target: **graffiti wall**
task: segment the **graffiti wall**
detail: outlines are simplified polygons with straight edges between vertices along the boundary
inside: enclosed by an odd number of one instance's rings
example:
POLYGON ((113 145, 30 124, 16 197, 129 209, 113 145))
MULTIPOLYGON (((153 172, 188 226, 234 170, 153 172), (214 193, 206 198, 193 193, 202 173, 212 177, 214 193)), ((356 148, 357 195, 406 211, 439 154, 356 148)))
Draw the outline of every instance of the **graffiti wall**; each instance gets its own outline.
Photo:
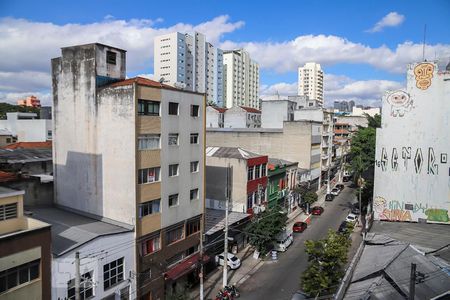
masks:
POLYGON ((414 222, 421 221, 445 223, 450 224, 450 165, 448 159, 450 151, 450 83, 450 72, 443 72, 439 71, 436 64, 431 62, 424 62, 408 66, 407 74, 407 85, 405 90, 387 91, 383 98, 382 117, 382 128, 377 130, 377 142, 375 164, 375 180, 373 206, 375 219, 382 220, 414 222))

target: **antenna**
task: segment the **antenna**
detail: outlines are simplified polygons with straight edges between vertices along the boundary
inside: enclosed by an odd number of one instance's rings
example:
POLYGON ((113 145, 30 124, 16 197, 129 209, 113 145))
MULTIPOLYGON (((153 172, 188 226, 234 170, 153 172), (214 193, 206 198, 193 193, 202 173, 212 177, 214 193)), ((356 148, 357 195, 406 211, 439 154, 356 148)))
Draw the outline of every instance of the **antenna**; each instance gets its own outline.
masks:
POLYGON ((159 79, 159 83, 162 84, 164 83, 165 79, 166 78, 162 77, 159 79))
POLYGON ((423 56, 422 61, 425 61, 425 51, 426 35, 426 24, 424 25, 424 29, 423 44, 423 56))

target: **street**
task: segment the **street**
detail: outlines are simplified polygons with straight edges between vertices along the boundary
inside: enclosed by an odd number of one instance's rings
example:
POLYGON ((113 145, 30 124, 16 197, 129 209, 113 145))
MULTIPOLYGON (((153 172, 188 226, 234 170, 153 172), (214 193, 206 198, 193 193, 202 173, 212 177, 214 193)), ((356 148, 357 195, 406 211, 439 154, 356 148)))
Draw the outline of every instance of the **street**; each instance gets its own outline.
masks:
MULTIPOLYGON (((306 254, 304 252, 304 241, 310 239, 315 240, 323 238, 327 233, 329 229, 337 230, 340 224, 345 218, 350 210, 350 204, 356 200, 355 194, 355 190, 347 185, 343 191, 331 202, 324 202, 325 212, 320 216, 312 216, 311 223, 303 233, 295 234, 294 242, 286 252, 279 254, 278 261, 274 262, 268 261, 254 274, 245 281, 239 288, 241 292, 241 298, 245 300, 274 299, 280 300, 291 299, 292 294, 299 289, 299 285, 301 273, 306 269, 308 263, 306 254)), ((287 225, 292 227, 292 221, 287 225)), ((356 247, 353 242, 352 248, 356 247)))

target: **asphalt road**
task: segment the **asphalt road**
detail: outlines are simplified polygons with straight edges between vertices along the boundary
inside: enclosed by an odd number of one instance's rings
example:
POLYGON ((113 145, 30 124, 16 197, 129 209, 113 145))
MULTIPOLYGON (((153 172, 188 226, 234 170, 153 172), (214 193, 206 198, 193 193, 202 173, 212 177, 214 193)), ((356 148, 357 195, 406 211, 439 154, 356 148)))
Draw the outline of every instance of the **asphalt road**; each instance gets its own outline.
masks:
POLYGON ((325 202, 324 207, 324 213, 320 216, 312 216, 311 223, 303 233, 296 233, 294 237, 294 243, 290 246, 286 252, 279 254, 278 262, 267 262, 251 277, 246 280, 240 288, 241 295, 240 299, 247 300, 259 300, 263 299, 276 300, 290 300, 294 292, 299 289, 300 276, 307 266, 307 256, 304 250, 304 240, 316 240, 325 237, 329 229, 337 230, 340 224, 346 217, 350 210, 350 204, 356 201, 355 190, 347 185, 341 193, 331 202, 325 202))

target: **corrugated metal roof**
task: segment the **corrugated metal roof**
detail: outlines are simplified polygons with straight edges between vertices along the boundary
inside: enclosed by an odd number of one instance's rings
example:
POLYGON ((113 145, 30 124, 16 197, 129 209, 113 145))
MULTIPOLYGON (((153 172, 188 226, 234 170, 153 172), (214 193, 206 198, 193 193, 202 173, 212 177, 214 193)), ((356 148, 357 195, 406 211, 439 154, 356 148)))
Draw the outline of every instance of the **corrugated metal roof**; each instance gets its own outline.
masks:
POLYGON ((211 146, 206 148, 206 156, 211 157, 233 158, 240 159, 244 159, 246 160, 250 158, 253 158, 265 156, 266 155, 262 155, 251 152, 238 147, 215 147, 211 146))
POLYGON ((10 163, 8 164, 21 163, 35 162, 46 161, 52 161, 52 149, 0 149, 0 163, 10 163))
POLYGON ((131 231, 131 230, 115 225, 84 216, 55 207, 31 207, 33 208, 27 209, 33 213, 32 217, 50 224, 52 225, 51 233, 52 237, 52 250, 53 254, 59 256, 71 251, 88 242, 99 237, 107 235, 123 233, 131 231))
MULTIPOLYGON (((205 222, 205 235, 211 235, 219 231, 224 229, 225 225, 225 210, 210 209, 206 209, 205 222)), ((229 225, 231 225, 250 217, 250 215, 248 214, 231 211, 229 214, 229 225)))

